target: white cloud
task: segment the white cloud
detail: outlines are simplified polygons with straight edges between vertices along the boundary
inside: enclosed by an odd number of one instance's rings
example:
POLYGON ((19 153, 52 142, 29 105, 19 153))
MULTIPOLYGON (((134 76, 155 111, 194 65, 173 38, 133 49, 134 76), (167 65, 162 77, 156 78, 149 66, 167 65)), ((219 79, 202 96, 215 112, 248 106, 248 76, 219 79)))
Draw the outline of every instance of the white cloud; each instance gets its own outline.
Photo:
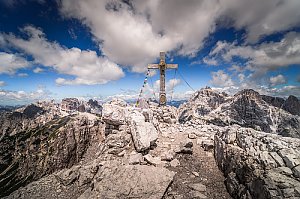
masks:
MULTIPOLYGON (((120 65, 130 66, 133 71, 142 72, 146 71, 146 64, 151 62, 158 57, 158 51, 176 51, 178 55, 193 56, 202 48, 204 39, 215 30, 217 21, 220 25, 228 23, 238 29, 246 29, 246 37, 247 41, 256 42, 261 36, 268 35, 278 32, 288 30, 300 24, 300 0, 264 0, 264 3, 259 0, 229 0, 225 1, 211 0, 192 0, 188 1, 176 0, 151 0, 145 1, 133 0, 128 3, 121 1, 105 0, 101 1, 95 0, 88 0, 84 1, 76 0, 61 0, 60 7, 61 14, 65 17, 78 19, 85 25, 90 28, 91 32, 100 45, 102 52, 112 60, 120 65)), ((210 63, 216 65, 215 61, 210 63)), ((220 45, 219 49, 224 49, 220 45)), ((214 51, 218 51, 217 47, 214 51)), ((221 45, 225 43, 218 43, 221 45)))
POLYGON ((44 69, 39 67, 36 68, 32 71, 35 73, 40 73, 44 71, 44 69))
POLYGON ((0 87, 5 86, 7 84, 3 81, 0 81, 0 87))
MULTIPOLYGON (((184 92, 174 92, 172 96, 172 100, 187 100, 196 92, 194 91, 186 91, 184 92)), ((170 95, 169 97, 171 97, 170 95)))
POLYGON ((27 77, 29 75, 26 73, 18 73, 17 76, 20 77, 27 77))
POLYGON ((213 86, 222 87, 229 87, 234 85, 234 84, 230 76, 222 70, 218 70, 217 72, 213 72, 211 73, 212 75, 212 80, 211 78, 210 82, 213 86))
POLYGON ((166 87, 166 92, 174 92, 175 87, 177 87, 181 82, 181 80, 179 79, 171 79, 167 82, 166 87))
POLYGON ((239 74, 238 75, 239 81, 242 82, 244 81, 245 77, 245 75, 241 73, 239 74))
POLYGON ((246 59, 246 66, 241 70, 249 70, 254 72, 253 78, 260 78, 268 72, 273 71, 279 68, 287 67, 293 64, 300 64, 300 33, 290 32, 285 35, 280 41, 276 42, 265 42, 259 45, 254 46, 246 45, 241 46, 237 46, 236 43, 218 42, 213 50, 210 52, 209 57, 216 57, 220 56, 224 61, 231 62, 233 57, 237 56, 241 58, 246 59))
POLYGON ((218 64, 217 60, 213 59, 214 58, 210 59, 206 57, 203 59, 203 62, 208 65, 210 65, 217 66, 218 64))
POLYGON ((279 74, 280 75, 270 77, 270 82, 271 86, 274 86, 287 83, 287 81, 285 77, 283 75, 279 74))
MULTIPOLYGON (((124 74, 121 68, 106 57, 98 56, 95 51, 85 50, 81 50, 77 48, 66 48, 55 42, 51 42, 46 39, 44 34, 41 30, 31 26, 27 26, 22 30, 30 37, 27 39, 19 38, 11 34, 9 35, 2 35, 8 43, 30 55, 32 55, 35 63, 41 64, 45 66, 52 67, 57 71, 62 74, 74 76, 76 78, 70 79, 66 79, 60 78, 55 82, 63 84, 86 84, 90 85, 95 84, 103 84, 109 81, 116 80, 124 76, 124 74)), ((16 65, 20 66, 21 64, 16 65)))
POLYGON ((29 67, 29 62, 20 56, 21 55, 16 54, 12 54, 4 52, 0 52, 0 75, 1 73, 8 74, 15 74, 16 71, 20 69, 29 67))
POLYGON ((246 37, 247 41, 251 42, 255 42, 263 36, 282 31, 290 29, 299 25, 300 23, 300 11, 299 13, 300 1, 298 0, 263 0, 265 1, 257 0, 228 0, 226 1, 221 1, 223 8, 223 16, 231 19, 234 26, 238 29, 245 28, 247 33, 246 37))
POLYGON ((29 92, 21 91, 23 90, 18 91, 2 90, 0 90, 0 104, 8 105, 25 104, 31 103, 36 101, 38 100, 42 100, 49 99, 51 95, 51 93, 43 88, 41 87, 40 87, 35 91, 29 92))
POLYGON ((80 1, 63 0, 61 3, 61 12, 64 16, 77 18, 90 28, 92 33, 100 43, 102 52, 117 63, 131 67, 133 71, 142 72, 146 71, 146 64, 154 61, 160 51, 171 51, 177 49, 179 54, 186 55, 193 55, 202 47, 203 39, 209 35, 215 28, 215 20, 218 15, 216 14, 221 6, 216 5, 217 0, 203 1, 189 1, 187 2, 170 0, 158 1, 131 1, 133 9, 128 5, 119 1, 98 1, 94 0, 80 1), (108 8, 115 7, 115 10, 108 8))

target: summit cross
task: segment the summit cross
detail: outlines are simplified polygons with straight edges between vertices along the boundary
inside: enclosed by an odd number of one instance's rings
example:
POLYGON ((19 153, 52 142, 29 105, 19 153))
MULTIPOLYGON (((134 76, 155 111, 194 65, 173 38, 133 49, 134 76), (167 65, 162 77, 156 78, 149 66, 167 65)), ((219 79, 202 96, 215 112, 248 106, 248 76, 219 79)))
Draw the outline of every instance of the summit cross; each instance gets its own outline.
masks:
POLYGON ((166 64, 165 59, 165 52, 160 52, 160 62, 157 64, 148 64, 148 69, 159 69, 160 71, 160 88, 159 101, 159 105, 164 106, 165 106, 167 101, 166 97, 165 84, 165 73, 166 69, 176 69, 178 68, 178 64, 166 64))

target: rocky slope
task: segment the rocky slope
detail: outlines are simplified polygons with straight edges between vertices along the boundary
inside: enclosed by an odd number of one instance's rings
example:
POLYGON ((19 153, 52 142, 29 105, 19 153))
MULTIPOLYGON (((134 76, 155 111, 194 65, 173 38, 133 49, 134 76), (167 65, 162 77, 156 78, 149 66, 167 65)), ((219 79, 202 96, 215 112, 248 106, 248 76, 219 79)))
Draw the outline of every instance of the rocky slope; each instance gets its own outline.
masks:
POLYGON ((234 126, 227 127, 215 135, 215 157, 218 164, 224 173, 226 178, 225 183, 230 194, 235 198, 255 198, 259 199, 274 198, 300 198, 300 139, 283 137, 253 130, 254 129, 244 128, 236 125, 234 126))
POLYGON ((101 138, 101 133, 104 126, 101 122, 96 120, 92 122, 83 117, 63 117, 58 119, 54 119, 42 125, 32 128, 22 128, 20 122, 28 122, 28 118, 22 118, 23 116, 18 117, 18 119, 14 118, 16 113, 13 113, 11 120, 10 124, 18 125, 19 131, 16 132, 17 127, 10 134, 8 129, 6 128, 1 138, 0 153, 0 192, 2 196, 7 194, 31 182, 60 169, 67 168, 79 162, 87 149, 87 146, 92 142, 99 141, 101 138))
POLYGON ((212 123, 221 126, 227 126, 233 124, 237 124, 241 126, 255 129, 270 133, 278 134, 284 136, 300 138, 300 117, 296 114, 300 113, 297 108, 293 108, 294 112, 292 114, 284 109, 276 107, 278 105, 288 107, 297 107, 297 101, 291 96, 281 105, 274 99, 272 97, 262 96, 256 91, 249 89, 244 90, 239 92, 233 96, 225 98, 223 94, 218 93, 208 88, 199 91, 200 95, 198 94, 194 97, 186 104, 180 107, 180 114, 179 121, 183 123, 186 122, 192 122, 201 124, 206 123, 212 123), (205 111, 198 111, 204 109, 202 107, 206 107, 205 111))
POLYGON ((299 168, 300 162, 299 115, 281 107, 294 107, 290 110, 296 110, 297 104, 294 98, 283 100, 261 95, 252 90, 244 90, 233 96, 216 92, 208 87, 196 92, 190 100, 178 108, 169 106, 160 107, 155 103, 151 102, 143 107, 134 107, 121 100, 113 100, 102 105, 102 116, 86 113, 77 113, 70 115, 60 111, 56 105, 31 105, 13 112, 0 113, 0 129, 2 133, 0 140, 0 192, 2 197, 9 198, 156 198, 170 199, 201 198, 295 198, 300 197, 299 192, 300 183, 299 168))

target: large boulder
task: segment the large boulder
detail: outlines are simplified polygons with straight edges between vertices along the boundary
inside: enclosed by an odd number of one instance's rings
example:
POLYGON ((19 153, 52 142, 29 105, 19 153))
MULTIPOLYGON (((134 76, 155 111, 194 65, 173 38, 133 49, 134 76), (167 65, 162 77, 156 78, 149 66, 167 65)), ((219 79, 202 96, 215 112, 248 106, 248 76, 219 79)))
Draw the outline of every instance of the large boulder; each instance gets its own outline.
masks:
POLYGON ((131 132, 136 151, 141 152, 148 150, 150 146, 154 144, 158 137, 158 133, 156 129, 153 124, 149 122, 145 122, 145 118, 142 113, 141 113, 137 111, 133 111, 130 115, 131 121, 131 132))
POLYGON ((110 166, 110 164, 100 169, 99 175, 100 176, 96 175, 95 179, 100 179, 99 181, 95 180, 93 190, 89 189, 81 195, 80 199, 89 198, 105 198, 109 199, 118 198, 137 198, 144 199, 142 198, 155 199, 162 198, 165 192, 169 185, 172 181, 175 173, 165 168, 160 168, 151 166, 141 165, 110 166))
POLYGON ((104 104, 103 107, 102 114, 102 118, 106 123, 114 125, 118 125, 125 124, 125 108, 114 104, 104 104))

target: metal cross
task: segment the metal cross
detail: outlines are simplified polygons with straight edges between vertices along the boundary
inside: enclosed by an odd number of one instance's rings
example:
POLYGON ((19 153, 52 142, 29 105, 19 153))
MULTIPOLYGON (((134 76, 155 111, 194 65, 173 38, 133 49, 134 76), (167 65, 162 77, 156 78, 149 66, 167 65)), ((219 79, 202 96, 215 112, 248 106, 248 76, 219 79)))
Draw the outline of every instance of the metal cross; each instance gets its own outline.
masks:
POLYGON ((178 64, 166 64, 165 61, 165 52, 160 52, 160 60, 159 64, 148 64, 148 69, 159 69, 160 71, 160 88, 159 103, 161 106, 165 106, 167 101, 166 97, 165 84, 165 70, 168 69, 176 69, 178 68, 178 64))

